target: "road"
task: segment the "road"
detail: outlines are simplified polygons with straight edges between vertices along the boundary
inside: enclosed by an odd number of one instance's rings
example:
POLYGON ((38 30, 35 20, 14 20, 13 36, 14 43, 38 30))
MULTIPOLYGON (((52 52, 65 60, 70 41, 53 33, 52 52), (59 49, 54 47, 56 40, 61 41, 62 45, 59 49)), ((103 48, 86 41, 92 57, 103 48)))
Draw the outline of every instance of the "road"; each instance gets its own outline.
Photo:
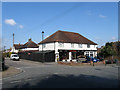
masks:
POLYGON ((118 88, 118 66, 116 65, 98 66, 73 66, 59 65, 55 63, 43 63, 31 61, 21 59, 20 61, 13 61, 7 58, 5 61, 6 61, 6 64, 10 65, 22 70, 23 72, 20 73, 16 75, 10 77, 4 78, 3 77, 2 84, 3 82, 2 88, 118 88))

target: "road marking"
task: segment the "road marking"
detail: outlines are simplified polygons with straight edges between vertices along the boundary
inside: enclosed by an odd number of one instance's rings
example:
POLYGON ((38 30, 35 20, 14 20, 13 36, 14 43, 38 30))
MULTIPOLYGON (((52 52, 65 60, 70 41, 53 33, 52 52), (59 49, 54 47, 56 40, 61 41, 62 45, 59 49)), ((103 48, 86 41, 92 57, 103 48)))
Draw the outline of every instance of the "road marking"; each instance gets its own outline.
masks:
POLYGON ((20 80, 18 81, 13 81, 9 83, 17 83, 22 81, 20 80))
POLYGON ((54 73, 56 75, 59 73, 54 73))
POLYGON ((33 79, 28 79, 24 81, 29 81, 33 79))
POLYGON ((21 72, 15 75, 4 78, 1 79, 7 79, 11 78, 15 76, 17 76, 25 72, 26 71, 20 68, 14 67, 21 70, 21 72))

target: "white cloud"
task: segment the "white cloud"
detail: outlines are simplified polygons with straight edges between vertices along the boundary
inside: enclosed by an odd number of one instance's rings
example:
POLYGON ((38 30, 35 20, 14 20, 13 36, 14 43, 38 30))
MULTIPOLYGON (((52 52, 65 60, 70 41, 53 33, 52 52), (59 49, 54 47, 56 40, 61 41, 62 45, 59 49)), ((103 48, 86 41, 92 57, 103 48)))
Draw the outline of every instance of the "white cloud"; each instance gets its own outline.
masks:
POLYGON ((24 25, 19 25, 19 29, 20 27, 22 30, 23 26, 24 25))
POLYGON ((106 18, 108 16, 101 15, 100 13, 99 17, 102 18, 106 18))
POLYGON ((16 23, 14 19, 7 19, 6 18, 5 23, 13 26, 17 24, 16 23))

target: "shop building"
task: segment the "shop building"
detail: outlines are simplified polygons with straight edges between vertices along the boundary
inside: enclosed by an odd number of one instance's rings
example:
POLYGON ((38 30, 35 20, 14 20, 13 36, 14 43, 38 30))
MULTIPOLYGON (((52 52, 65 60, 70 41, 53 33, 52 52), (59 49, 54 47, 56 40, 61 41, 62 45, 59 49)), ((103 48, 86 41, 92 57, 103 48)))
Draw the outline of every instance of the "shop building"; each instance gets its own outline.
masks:
POLYGON ((39 44, 38 42, 39 47, 39 51, 46 51, 48 50, 55 51, 55 62, 60 61, 68 61, 68 62, 72 60, 72 61, 76 61, 79 56, 90 56, 94 57, 97 56, 97 47, 98 45, 92 41, 81 35, 79 33, 71 32, 64 31, 58 30, 58 31, 54 33, 47 38, 42 41, 39 44))

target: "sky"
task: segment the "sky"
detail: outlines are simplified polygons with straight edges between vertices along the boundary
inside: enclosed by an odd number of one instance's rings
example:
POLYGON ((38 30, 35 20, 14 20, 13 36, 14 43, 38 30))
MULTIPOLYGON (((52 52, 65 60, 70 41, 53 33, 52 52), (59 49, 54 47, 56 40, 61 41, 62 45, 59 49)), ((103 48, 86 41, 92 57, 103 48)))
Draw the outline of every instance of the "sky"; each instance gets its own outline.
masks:
POLYGON ((98 44, 98 47, 100 47, 106 43, 107 42, 117 41, 118 39, 118 3, 116 2, 3 2, 2 5, 2 41, 3 41, 2 45, 7 47, 7 49, 11 47, 13 42, 12 43, 13 38, 12 36, 13 32, 15 35, 15 39, 14 44, 19 44, 17 43, 23 44, 27 42, 29 38, 33 38, 32 39, 35 43, 39 43, 42 39, 42 33, 40 32, 44 31, 44 38, 45 38, 56 32, 58 30, 60 30, 74 32, 78 33, 98 44))

